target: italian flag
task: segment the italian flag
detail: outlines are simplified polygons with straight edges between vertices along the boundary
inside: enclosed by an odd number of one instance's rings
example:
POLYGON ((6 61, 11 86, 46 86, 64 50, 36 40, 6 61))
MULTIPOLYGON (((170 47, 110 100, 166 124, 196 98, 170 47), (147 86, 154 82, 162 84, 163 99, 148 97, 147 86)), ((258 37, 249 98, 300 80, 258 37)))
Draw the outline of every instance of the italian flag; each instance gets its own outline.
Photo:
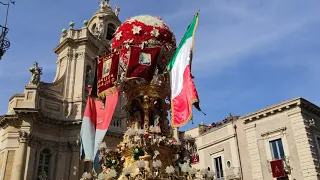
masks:
POLYGON ((171 123, 172 127, 179 127, 184 125, 188 123, 192 118, 192 105, 194 104, 197 109, 201 111, 199 107, 199 101, 198 96, 193 80, 191 73, 191 63, 194 45, 194 37, 198 23, 198 14, 196 14, 192 22, 189 26, 183 38, 180 43, 178 48, 168 66, 170 72, 171 86, 171 123))

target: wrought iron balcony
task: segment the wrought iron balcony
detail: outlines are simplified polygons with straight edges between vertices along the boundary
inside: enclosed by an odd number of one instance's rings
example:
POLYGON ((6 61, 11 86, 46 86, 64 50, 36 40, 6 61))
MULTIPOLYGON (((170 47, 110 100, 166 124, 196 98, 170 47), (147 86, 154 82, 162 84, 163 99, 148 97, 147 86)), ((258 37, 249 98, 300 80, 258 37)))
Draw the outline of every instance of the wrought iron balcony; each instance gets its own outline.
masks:
POLYGON ((271 162, 276 160, 280 160, 282 161, 284 170, 286 174, 290 174, 291 173, 291 169, 292 169, 290 165, 290 157, 288 156, 283 157, 278 159, 267 160, 269 172, 272 174, 272 171, 271 162))

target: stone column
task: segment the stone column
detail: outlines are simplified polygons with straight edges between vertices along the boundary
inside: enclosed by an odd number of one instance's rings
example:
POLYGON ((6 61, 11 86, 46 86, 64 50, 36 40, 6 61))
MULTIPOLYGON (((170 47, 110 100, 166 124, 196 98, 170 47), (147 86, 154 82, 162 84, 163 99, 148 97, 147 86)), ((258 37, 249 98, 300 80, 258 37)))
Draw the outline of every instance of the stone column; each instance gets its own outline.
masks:
POLYGON ((19 141, 19 148, 16 150, 13 164, 12 175, 11 180, 20 180, 24 179, 25 162, 26 158, 27 142, 28 133, 24 131, 20 131, 19 134, 20 134, 19 141))

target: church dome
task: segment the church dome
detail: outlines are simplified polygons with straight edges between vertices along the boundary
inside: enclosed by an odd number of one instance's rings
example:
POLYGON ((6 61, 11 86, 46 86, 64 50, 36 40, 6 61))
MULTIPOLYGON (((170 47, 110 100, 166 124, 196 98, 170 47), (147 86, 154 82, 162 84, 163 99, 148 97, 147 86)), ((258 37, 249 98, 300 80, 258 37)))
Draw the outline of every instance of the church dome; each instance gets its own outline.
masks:
POLYGON ((121 23, 119 19, 118 20, 118 16, 120 9, 119 7, 115 6, 114 11, 109 3, 110 2, 105 0, 100 2, 99 6, 100 6, 99 10, 95 13, 89 21, 88 24, 88 28, 92 34, 96 36, 98 39, 102 40, 106 40, 110 41, 112 39, 116 29, 121 23))
POLYGON ((162 20, 158 17, 147 15, 140 15, 138 16, 132 17, 127 20, 119 27, 115 33, 114 38, 112 42, 112 48, 117 49, 126 44, 153 44, 157 46, 165 46, 171 49, 176 47, 176 43, 174 35, 167 24, 162 20))

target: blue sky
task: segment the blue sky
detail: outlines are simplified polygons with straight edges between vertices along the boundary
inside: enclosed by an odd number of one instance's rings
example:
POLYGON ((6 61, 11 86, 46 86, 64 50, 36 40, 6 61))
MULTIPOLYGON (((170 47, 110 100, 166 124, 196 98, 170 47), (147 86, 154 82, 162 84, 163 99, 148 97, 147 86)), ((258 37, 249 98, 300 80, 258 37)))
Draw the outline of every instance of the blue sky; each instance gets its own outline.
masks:
MULTIPOLYGON (((164 0, 160 1, 140 0, 131 1, 125 0, 110 0, 113 7, 116 3, 121 9, 119 18, 123 21, 129 17, 142 14, 148 14, 162 17, 174 32, 178 41, 182 37, 195 12, 200 9, 200 20, 196 37, 193 65, 193 72, 201 102, 202 109, 206 112, 207 117, 195 111, 194 117, 195 125, 189 123, 184 129, 194 126, 203 121, 207 123, 223 120, 230 113, 237 115, 243 115, 286 100, 297 97, 303 97, 320 106, 320 98, 319 94, 320 86, 319 74, 320 70, 320 15, 319 11, 320 1, 316 0, 267 0, 198 0, 164 0)), ((16 5, 10 7, 8 26, 10 30, 8 36, 11 42, 11 47, 0 62, 0 81, 2 85, 0 96, 0 114, 7 113, 8 99, 15 93, 22 93, 30 77, 28 69, 37 60, 45 73, 41 79, 46 82, 52 82, 56 68, 56 56, 53 52, 54 47, 58 44, 62 28, 68 28, 69 21, 75 21, 75 28, 81 28, 83 20, 88 19, 99 9, 97 0, 57 0, 53 1, 23 0, 17 0, 16 5)), ((0 17, 5 16, 5 8, 0 6, 0 17)), ((2 17, 0 21, 3 24, 2 17)))

